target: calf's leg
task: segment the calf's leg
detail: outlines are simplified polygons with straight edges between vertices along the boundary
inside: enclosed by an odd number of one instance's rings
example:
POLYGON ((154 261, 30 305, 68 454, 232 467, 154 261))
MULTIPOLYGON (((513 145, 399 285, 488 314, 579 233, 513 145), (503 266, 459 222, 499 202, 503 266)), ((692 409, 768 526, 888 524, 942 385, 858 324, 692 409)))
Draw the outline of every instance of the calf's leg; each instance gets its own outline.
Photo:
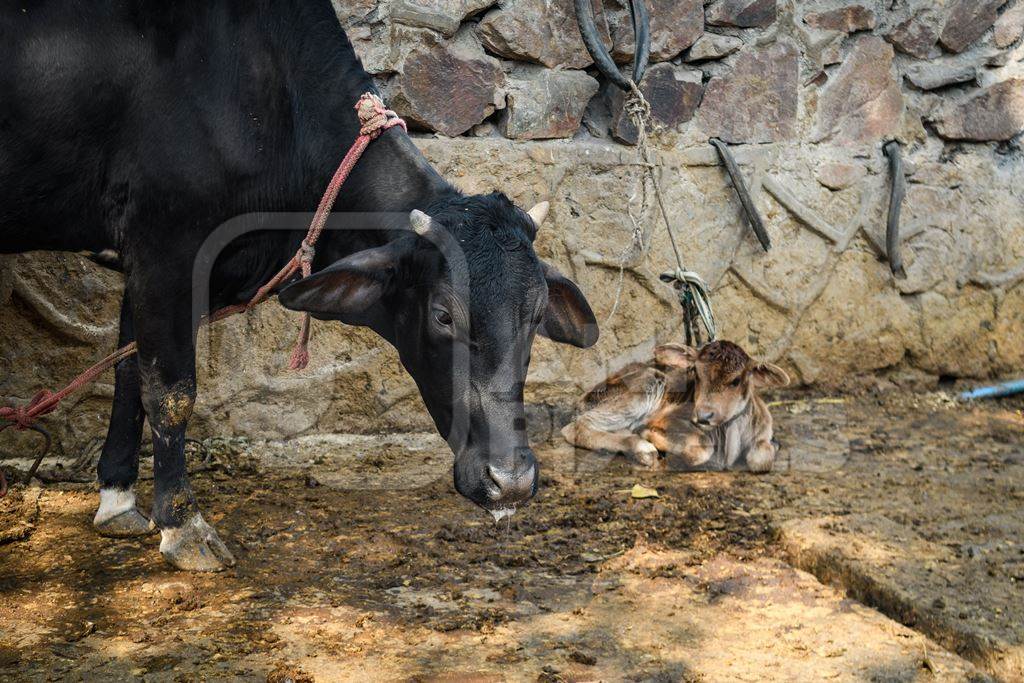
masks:
POLYGON ((765 473, 771 471, 777 450, 775 445, 769 440, 762 439, 754 443, 746 455, 746 461, 748 469, 752 472, 759 473, 765 473))
MULTIPOLYGON (((153 520, 161 531, 160 551, 168 562, 181 569, 199 571, 217 571, 234 564, 234 558, 212 527, 203 519, 188 481, 184 451, 186 430, 196 397, 195 370, 195 330, 192 325, 188 285, 180 282, 152 282, 159 279, 151 274, 146 278, 130 279, 132 307, 139 350, 138 357, 142 402, 152 430, 154 450, 154 491, 153 520)), ((167 272, 163 269, 151 272, 167 272)))
MULTIPOLYGON (((102 536, 125 537, 147 535, 154 530, 153 523, 137 508, 134 487, 138 473, 138 456, 144 420, 144 411, 141 398, 137 358, 131 357, 120 362, 115 368, 115 390, 108 431, 97 469, 100 486, 100 504, 93 521, 94 526, 102 536)), ((118 348, 135 340, 130 298, 126 292, 122 300, 118 348)))
POLYGON ((626 431, 607 432, 596 429, 587 424, 585 420, 578 420, 562 428, 562 435, 570 443, 576 446, 590 450, 602 450, 629 454, 640 464, 647 466, 653 466, 658 460, 658 449, 648 441, 633 433, 626 431))
POLYGON ((682 458, 686 467, 698 467, 709 462, 714 455, 714 444, 708 437, 696 431, 686 433, 678 440, 670 438, 663 429, 656 427, 649 427, 642 432, 641 436, 649 441, 660 451, 682 458))
POLYGON ((764 473, 771 471, 778 449, 773 437, 773 421, 766 404, 759 397, 754 396, 751 403, 751 428, 753 441, 745 457, 747 467, 751 472, 764 473))

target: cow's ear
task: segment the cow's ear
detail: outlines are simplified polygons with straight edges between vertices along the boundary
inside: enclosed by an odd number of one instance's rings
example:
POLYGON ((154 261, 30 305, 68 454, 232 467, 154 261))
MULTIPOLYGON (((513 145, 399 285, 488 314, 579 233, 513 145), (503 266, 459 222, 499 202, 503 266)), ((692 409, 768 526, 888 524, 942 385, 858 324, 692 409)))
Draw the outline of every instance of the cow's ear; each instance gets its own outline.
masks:
POLYGON ((337 319, 358 324, 359 318, 378 302, 396 275, 406 249, 403 240, 401 244, 391 243, 383 246, 360 251, 336 262, 327 268, 288 286, 278 294, 279 302, 287 309, 308 312, 316 316, 337 319))
POLYGON ((758 363, 751 368, 750 375, 753 384, 759 388, 765 388, 782 387, 786 386, 790 383, 790 379, 787 373, 779 367, 770 363, 758 363))
POLYGON ((588 348, 597 342, 599 335, 599 328, 593 312, 588 302, 575 283, 565 277, 549 264, 541 262, 548 288, 548 304, 542 321, 538 329, 538 333, 556 342, 574 345, 580 348, 588 348))
POLYGON ((655 348, 654 355, 656 363, 663 366, 684 369, 688 369, 693 367, 697 360, 699 352, 693 347, 685 345, 673 343, 669 343, 655 348))

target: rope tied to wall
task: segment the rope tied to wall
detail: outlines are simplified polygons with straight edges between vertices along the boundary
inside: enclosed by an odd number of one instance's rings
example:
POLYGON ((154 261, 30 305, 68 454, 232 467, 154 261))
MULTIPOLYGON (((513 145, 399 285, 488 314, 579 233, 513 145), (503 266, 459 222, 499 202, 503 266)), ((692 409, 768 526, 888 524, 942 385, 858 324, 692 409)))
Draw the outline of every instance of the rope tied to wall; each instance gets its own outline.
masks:
POLYGON ((700 325, 705 329, 708 343, 716 338, 716 328, 707 285, 699 275, 685 267, 667 209, 648 143, 648 134, 652 127, 651 106, 639 87, 647 67, 651 45, 649 16, 643 0, 630 0, 629 5, 635 44, 631 77, 619 70, 597 32, 591 0, 574 0, 574 7, 581 37, 599 72, 626 94, 624 110, 637 131, 637 148, 641 163, 647 170, 671 244, 676 264, 675 269, 661 275, 661 279, 675 289, 682 308, 688 344, 702 344, 700 325))
POLYGON ((687 345, 698 346, 716 340, 717 330, 707 283, 695 272, 685 267, 673 227, 670 220, 648 141, 648 131, 651 127, 651 106, 634 80, 629 80, 630 91, 625 100, 624 109, 637 131, 637 152, 651 182, 672 249, 676 265, 676 269, 661 274, 660 279, 675 290, 682 309, 687 345), (701 325, 705 331, 702 335, 701 325))

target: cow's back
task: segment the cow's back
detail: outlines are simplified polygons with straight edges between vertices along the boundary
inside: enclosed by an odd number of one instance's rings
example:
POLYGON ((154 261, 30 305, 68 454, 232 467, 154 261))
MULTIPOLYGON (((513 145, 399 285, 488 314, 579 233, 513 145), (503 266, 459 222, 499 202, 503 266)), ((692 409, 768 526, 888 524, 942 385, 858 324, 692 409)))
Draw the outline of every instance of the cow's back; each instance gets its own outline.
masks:
POLYGON ((255 208, 253 197, 266 195, 265 187, 282 187, 280 160, 292 158, 292 123, 281 65, 268 41, 274 30, 265 24, 267 3, 245 2, 52 2, 0 3, 0 253, 52 248, 61 250, 120 248, 128 230, 159 229, 148 217, 155 216, 180 239, 189 229, 207 233, 225 219, 255 208))

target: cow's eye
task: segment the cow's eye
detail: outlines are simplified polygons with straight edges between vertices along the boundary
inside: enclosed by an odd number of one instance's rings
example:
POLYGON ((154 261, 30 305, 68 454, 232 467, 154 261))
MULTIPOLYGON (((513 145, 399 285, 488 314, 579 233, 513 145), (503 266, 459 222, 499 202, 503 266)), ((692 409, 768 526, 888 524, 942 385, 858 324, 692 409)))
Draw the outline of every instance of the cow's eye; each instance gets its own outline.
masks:
POLYGON ((738 387, 741 385, 742 381, 742 376, 736 378, 730 382, 730 386, 734 387, 738 387))
POLYGON ((443 309, 435 309, 434 314, 435 319, 440 326, 448 327, 452 325, 453 321, 449 312, 443 309))

